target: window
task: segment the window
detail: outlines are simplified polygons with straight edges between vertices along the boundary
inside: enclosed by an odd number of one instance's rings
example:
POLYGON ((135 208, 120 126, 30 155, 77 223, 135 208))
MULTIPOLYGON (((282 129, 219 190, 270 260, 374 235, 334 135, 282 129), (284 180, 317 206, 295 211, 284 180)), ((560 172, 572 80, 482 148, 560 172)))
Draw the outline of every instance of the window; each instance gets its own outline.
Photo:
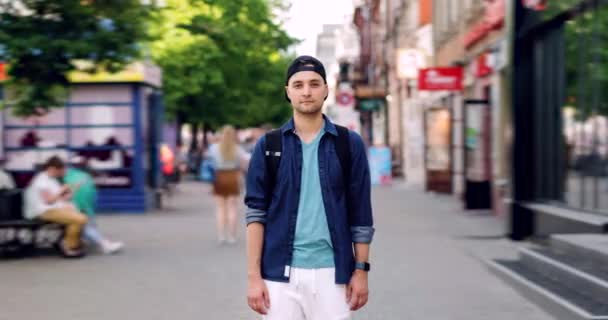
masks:
POLYGON ((604 49, 608 44, 608 40, 603 34, 602 22, 608 17, 608 7, 605 6, 593 12, 583 14, 565 24, 564 35, 565 95, 561 115, 561 128, 562 136, 557 147, 561 150, 565 169, 564 175, 559 182, 563 193, 559 200, 572 207, 593 211, 608 213, 608 96, 604 92, 608 84, 604 70, 608 70, 608 54, 604 49))

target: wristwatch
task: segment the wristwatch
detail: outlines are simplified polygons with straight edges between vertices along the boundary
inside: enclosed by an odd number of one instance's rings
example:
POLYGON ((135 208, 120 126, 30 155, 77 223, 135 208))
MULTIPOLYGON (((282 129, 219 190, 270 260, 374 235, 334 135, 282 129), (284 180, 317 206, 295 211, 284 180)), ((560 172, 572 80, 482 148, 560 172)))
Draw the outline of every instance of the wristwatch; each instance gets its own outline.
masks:
POLYGON ((369 272, 370 270, 370 264, 367 262, 356 262, 355 265, 355 269, 362 270, 366 272, 369 272))

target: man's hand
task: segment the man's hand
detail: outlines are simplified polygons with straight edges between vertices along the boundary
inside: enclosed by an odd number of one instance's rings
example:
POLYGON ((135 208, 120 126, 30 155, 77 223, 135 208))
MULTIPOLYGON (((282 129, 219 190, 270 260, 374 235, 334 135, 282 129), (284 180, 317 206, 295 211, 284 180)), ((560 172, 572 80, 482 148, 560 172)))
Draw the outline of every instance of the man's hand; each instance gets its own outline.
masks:
POLYGON ((73 194, 73 192, 70 186, 66 185, 62 187, 60 200, 64 201, 68 201, 72 198, 73 194))
POLYGON ((352 311, 356 311, 362 307, 367 303, 368 299, 369 290, 368 289, 368 275, 366 271, 360 270, 355 270, 352 276, 349 284, 346 289, 347 301, 352 311))
POLYGON ((270 301, 268 291, 265 283, 262 278, 258 276, 259 277, 250 277, 248 281, 248 303, 249 307, 258 313, 266 316, 268 310, 270 307, 270 301))

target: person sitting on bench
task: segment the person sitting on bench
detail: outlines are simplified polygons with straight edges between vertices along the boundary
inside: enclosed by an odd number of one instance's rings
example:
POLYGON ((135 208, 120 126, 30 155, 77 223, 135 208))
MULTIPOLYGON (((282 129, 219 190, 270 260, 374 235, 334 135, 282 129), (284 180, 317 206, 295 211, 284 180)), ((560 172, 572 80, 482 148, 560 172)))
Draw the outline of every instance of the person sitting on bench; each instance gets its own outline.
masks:
POLYGON ((62 181, 67 185, 73 186, 72 191, 73 191, 72 202, 79 211, 87 215, 88 221, 83 230, 83 235, 86 243, 89 243, 99 248, 102 253, 107 254, 113 254, 123 250, 124 243, 108 240, 100 231, 96 223, 95 214, 95 209, 97 198, 97 190, 93 176, 92 170, 87 165, 87 160, 79 155, 71 159, 70 167, 68 167, 65 175, 62 181))
POLYGON ((47 160, 42 169, 31 181, 25 192, 24 211, 26 219, 38 219, 49 222, 60 224, 66 226, 64 239, 60 245, 63 256, 69 258, 82 257, 84 254, 81 249, 80 242, 81 231, 87 222, 87 218, 84 214, 80 213, 70 201, 73 192, 69 185, 62 186, 59 181, 65 174, 66 166, 62 159, 55 155, 47 160))

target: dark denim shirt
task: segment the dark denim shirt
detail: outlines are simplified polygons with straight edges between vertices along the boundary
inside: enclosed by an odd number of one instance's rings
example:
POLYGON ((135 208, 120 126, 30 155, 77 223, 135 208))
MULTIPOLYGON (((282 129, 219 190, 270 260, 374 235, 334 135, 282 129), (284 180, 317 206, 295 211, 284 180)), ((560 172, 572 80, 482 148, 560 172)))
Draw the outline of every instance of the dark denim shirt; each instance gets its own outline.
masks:
MULTIPOLYGON (((270 202, 266 197, 268 185, 265 164, 265 141, 264 136, 259 140, 255 148, 251 159, 247 177, 245 203, 248 208, 246 217, 247 223, 261 223, 265 225, 261 267, 262 277, 267 280, 289 282, 290 268, 292 257, 300 193, 302 162, 302 146, 301 141, 295 132, 293 119, 281 127, 282 137, 282 147, 280 164, 277 173, 275 186, 272 192, 270 202)), ((336 273, 335 282, 339 284, 348 284, 354 269, 354 258, 353 243, 371 243, 374 232, 371 203, 370 177, 366 149, 360 136, 351 131, 349 135, 351 155, 351 169, 349 186, 344 185, 339 159, 334 144, 338 135, 335 125, 328 119, 324 117, 326 131, 320 140, 318 162, 320 181, 324 206, 333 247, 336 273), (346 198, 345 188, 349 188, 348 199, 346 198), (350 203, 348 212, 346 202, 350 203)))

